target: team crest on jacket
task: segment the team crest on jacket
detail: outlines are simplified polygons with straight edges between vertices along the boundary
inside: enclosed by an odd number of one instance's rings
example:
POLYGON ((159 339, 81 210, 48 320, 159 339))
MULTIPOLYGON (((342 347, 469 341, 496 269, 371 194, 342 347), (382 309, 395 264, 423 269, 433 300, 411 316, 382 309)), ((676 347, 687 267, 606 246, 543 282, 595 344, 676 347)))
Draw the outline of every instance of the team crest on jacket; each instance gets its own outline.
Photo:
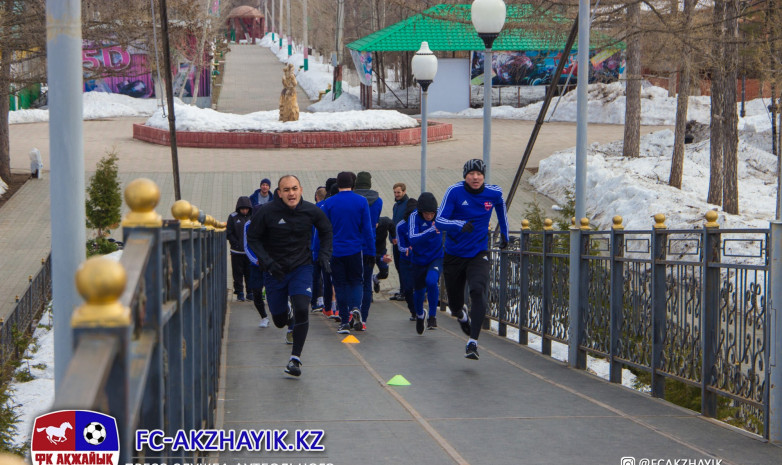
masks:
POLYGON ((82 410, 63 410, 36 417, 32 433, 31 448, 31 460, 34 465, 65 464, 116 464, 119 458, 119 439, 116 421, 113 417, 97 412, 82 410))
POLYGON ((486 211, 491 210, 492 206, 493 208, 493 203, 489 201, 485 201, 487 202, 484 202, 484 207, 486 211))

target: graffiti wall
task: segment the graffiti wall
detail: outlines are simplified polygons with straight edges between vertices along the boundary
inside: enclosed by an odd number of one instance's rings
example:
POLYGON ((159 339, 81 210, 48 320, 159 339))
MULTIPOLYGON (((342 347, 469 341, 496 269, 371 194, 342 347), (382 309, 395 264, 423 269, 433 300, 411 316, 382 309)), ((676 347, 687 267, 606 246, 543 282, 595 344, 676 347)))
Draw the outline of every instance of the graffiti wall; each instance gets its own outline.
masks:
MULTIPOLYGON (((515 51, 513 52, 493 52, 491 69, 492 85, 501 86, 515 86, 546 85, 550 84, 558 63, 562 56, 562 51, 515 51)), ((589 74, 589 82, 612 82, 617 80, 625 68, 625 61, 622 50, 614 47, 601 50, 590 51, 589 74)), ((471 58, 471 84, 478 85, 483 84, 484 66, 483 52, 473 52, 471 58)), ((576 51, 569 53, 559 84, 564 84, 571 73, 570 84, 576 84, 578 67, 576 51)))
POLYGON ((150 68, 147 63, 147 57, 145 53, 132 47, 125 48, 119 45, 107 44, 101 44, 89 41, 83 41, 83 49, 84 91, 95 91, 124 94, 132 97, 143 98, 155 97, 155 87, 150 68), (110 77, 95 77, 107 74, 114 74, 110 77))

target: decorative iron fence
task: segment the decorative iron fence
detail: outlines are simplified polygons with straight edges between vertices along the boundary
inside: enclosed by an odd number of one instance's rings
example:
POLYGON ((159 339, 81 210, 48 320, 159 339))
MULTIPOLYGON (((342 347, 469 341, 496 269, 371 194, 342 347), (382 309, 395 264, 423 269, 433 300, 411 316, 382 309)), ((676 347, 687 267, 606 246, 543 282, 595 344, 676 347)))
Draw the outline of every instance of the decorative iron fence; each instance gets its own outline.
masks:
MULTIPOLYGON (((74 312, 74 351, 66 376, 56 394, 55 409, 87 408, 104 412, 117 418, 120 436, 120 463, 169 462, 196 462, 199 457, 181 449, 172 451, 170 443, 157 452, 148 448, 136 451, 133 434, 137 429, 162 430, 167 437, 174 437, 177 431, 214 428, 218 374, 220 363, 222 333, 227 305, 227 245, 224 226, 208 216, 204 227, 186 214, 175 220, 165 220, 160 227, 123 227, 124 249, 119 263, 127 275, 127 283, 117 301, 106 304, 108 296, 85 295, 81 287, 94 288, 95 283, 83 282, 79 287, 87 303, 74 312), (123 308, 111 317, 116 308, 123 308)), ((112 270, 95 268, 112 265, 104 260, 99 264, 88 262, 81 268, 95 267, 84 275, 112 276, 112 270)), ((198 218, 198 209, 180 200, 171 211, 181 202, 198 218)), ((100 283, 104 289, 110 287, 105 278, 100 283)), ((77 282, 83 278, 77 272, 77 282)))
POLYGON ((45 259, 41 260, 42 266, 36 275, 29 278, 29 284, 24 294, 17 301, 15 306, 5 321, 0 320, 0 367, 11 360, 18 359, 26 349, 18 344, 18 336, 22 334, 32 334, 34 321, 39 318, 52 296, 51 265, 51 254, 45 259))
MULTIPOLYGON (((770 229, 721 230, 714 227, 692 230, 668 230, 663 227, 642 231, 624 231, 621 227, 608 231, 580 231, 580 286, 578 346, 579 358, 589 354, 610 362, 610 381, 618 383, 622 380, 621 368, 630 368, 650 376, 651 395, 664 398, 666 380, 674 380, 701 390, 701 414, 720 419, 768 438, 769 412, 769 359, 770 229)), ((498 322, 500 335, 506 336, 508 327, 518 328, 518 343, 527 344, 530 332, 542 338, 542 353, 551 355, 551 342, 572 343, 569 328, 569 253, 570 231, 525 231, 505 250, 492 249, 492 268, 487 317, 498 322)))

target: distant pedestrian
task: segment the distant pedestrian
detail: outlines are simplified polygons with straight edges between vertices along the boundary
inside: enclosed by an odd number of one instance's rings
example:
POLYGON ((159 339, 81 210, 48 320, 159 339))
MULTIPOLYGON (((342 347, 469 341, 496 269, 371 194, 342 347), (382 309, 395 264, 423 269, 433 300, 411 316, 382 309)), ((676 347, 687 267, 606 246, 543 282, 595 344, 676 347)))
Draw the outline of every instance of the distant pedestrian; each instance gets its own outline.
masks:
POLYGON ((294 323, 292 353, 285 372, 293 376, 301 376, 301 355, 309 327, 309 305, 311 296, 312 274, 311 240, 314 226, 320 238, 318 262, 328 271, 332 248, 332 228, 323 211, 313 204, 302 199, 300 182, 296 176, 286 174, 278 182, 280 194, 272 203, 257 210, 253 216, 247 235, 247 242, 265 271, 264 277, 269 307, 275 326, 282 328, 292 319, 294 323), (292 307, 288 306, 289 299, 292 307))
POLYGON ((424 332, 424 301, 427 296, 429 305, 426 329, 433 330, 437 328, 436 315, 439 298, 439 281, 443 265, 443 248, 442 237, 434 222, 438 206, 434 195, 428 192, 424 192, 419 196, 417 210, 412 213, 408 219, 409 229, 409 241, 414 251, 412 259, 412 270, 414 286, 414 301, 416 312, 416 329, 419 335, 424 332))
POLYGON ((337 178, 338 193, 326 199, 322 208, 331 222, 334 234, 334 249, 331 262, 332 280, 334 284, 341 323, 337 333, 349 335, 351 326, 356 330, 361 331, 367 328, 362 318, 360 309, 362 298, 363 276, 363 266, 362 251, 369 251, 374 258, 375 250, 373 231, 374 227, 371 223, 369 206, 366 199, 352 191, 355 181, 355 175, 350 172, 340 172, 337 178))
POLYGON ((244 226, 246 222, 250 220, 251 202, 248 197, 242 196, 237 199, 235 211, 230 214, 226 222, 227 227, 226 236, 230 246, 230 251, 234 293, 238 301, 245 301, 245 285, 247 285, 247 293, 251 292, 249 285, 250 276, 249 261, 244 251, 244 226))
POLYGON ((263 178, 260 183, 259 189, 257 189, 250 195, 250 199, 252 203, 252 206, 263 205, 270 202, 274 199, 274 194, 270 194, 271 181, 267 178, 263 178))
MULTIPOLYGON (((393 185, 393 192, 395 201, 392 210, 392 221, 395 228, 404 217, 407 206, 408 197, 406 193, 406 185, 400 182, 393 185)), ((401 280, 399 256, 399 251, 397 247, 393 247, 392 249, 395 268, 400 278, 400 289, 391 298, 391 300, 404 300, 401 288, 401 280)), ((392 242, 395 246, 397 239, 392 239, 392 242)))
POLYGON ((464 164, 463 171, 464 181, 456 183, 447 189, 435 220, 436 227, 446 233, 444 264, 444 277, 449 306, 453 315, 459 320, 462 329, 469 337, 465 357, 476 360, 479 358, 477 343, 486 310, 487 296, 489 282, 490 262, 488 251, 488 230, 493 208, 496 212, 501 232, 499 248, 504 250, 508 243, 508 226, 502 190, 499 186, 484 183, 485 169, 484 161, 478 159, 471 159, 464 164), (463 309, 464 303, 465 282, 469 285, 471 308, 469 317, 463 309))
MULTIPOLYGON (((316 228, 313 232, 312 254, 313 252, 313 293, 311 301, 311 307, 313 312, 317 312, 322 311, 325 307, 326 301, 330 308, 332 296, 332 287, 329 273, 325 278, 324 273, 318 261, 318 247, 319 241, 316 228)), ((326 196, 326 188, 322 186, 317 188, 314 196, 315 204, 320 209, 326 196)))
POLYGON ((362 300, 360 309, 363 323, 368 319, 369 311, 373 297, 373 273, 376 262, 376 231, 383 205, 383 201, 376 190, 372 190, 371 175, 369 172, 363 171, 357 174, 354 192, 359 195, 367 199, 370 211, 370 217, 372 229, 372 242, 374 245, 371 249, 367 247, 362 251, 363 255, 363 285, 362 300))
POLYGON ((416 321, 417 317, 414 302, 414 286, 412 266, 412 259, 414 252, 409 243, 409 231, 408 220, 413 211, 417 209, 417 199, 412 198, 407 200, 406 209, 401 221, 397 225, 397 248, 399 252, 399 268, 400 286, 402 298, 406 303, 410 314, 410 321, 416 321))

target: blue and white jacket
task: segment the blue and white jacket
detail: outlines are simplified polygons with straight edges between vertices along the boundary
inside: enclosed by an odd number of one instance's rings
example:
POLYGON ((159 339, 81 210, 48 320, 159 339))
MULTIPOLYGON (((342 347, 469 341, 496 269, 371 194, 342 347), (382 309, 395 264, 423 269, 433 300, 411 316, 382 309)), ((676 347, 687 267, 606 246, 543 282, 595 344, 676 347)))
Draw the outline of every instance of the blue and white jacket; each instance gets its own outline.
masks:
POLYGON ((409 229, 407 221, 403 219, 397 225, 397 247, 400 253, 400 260, 412 261, 411 260, 413 256, 413 252, 410 247, 409 238, 409 229))
POLYGON ((438 229, 447 233, 444 251, 450 255, 467 258, 471 258, 483 251, 488 250, 488 231, 493 208, 496 212, 501 232, 505 239, 508 240, 508 227, 506 210, 501 188, 496 185, 486 184, 474 192, 468 192, 467 187, 463 181, 450 186, 445 193, 435 219, 435 224, 438 229), (471 233, 464 233, 460 230, 468 222, 472 222, 474 229, 471 233))
POLYGON ((433 261, 443 257, 443 251, 442 236, 435 226, 434 221, 426 221, 416 209, 408 219, 408 226, 409 242, 415 252, 411 262, 417 265, 427 265, 433 261))

